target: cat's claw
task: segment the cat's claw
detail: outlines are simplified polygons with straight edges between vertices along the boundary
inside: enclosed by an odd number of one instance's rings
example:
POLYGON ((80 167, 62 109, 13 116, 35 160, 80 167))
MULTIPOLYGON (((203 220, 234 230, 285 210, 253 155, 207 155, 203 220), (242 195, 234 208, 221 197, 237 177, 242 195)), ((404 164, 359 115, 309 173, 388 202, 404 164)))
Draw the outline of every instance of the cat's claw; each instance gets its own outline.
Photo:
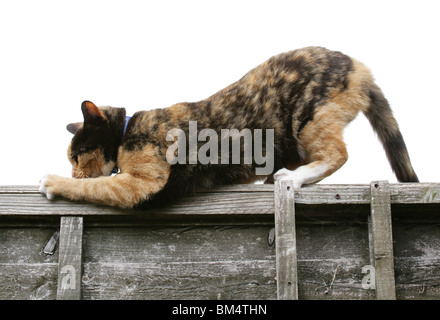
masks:
POLYGON ((48 184, 49 176, 47 173, 45 176, 41 178, 40 183, 39 192, 43 194, 47 197, 48 200, 52 200, 56 197, 51 193, 50 193, 48 189, 48 184))

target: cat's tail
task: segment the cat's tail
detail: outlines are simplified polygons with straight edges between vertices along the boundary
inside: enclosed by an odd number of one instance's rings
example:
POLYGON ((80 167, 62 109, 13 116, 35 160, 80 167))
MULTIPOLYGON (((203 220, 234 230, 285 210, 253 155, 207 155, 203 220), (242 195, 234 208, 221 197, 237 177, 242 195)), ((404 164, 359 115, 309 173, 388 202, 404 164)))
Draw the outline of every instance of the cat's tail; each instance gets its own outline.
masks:
POLYGON ((368 110, 364 113, 378 136, 385 150, 387 157, 394 172, 399 182, 419 182, 418 178, 412 166, 408 152, 402 135, 400 131, 396 120, 389 105, 380 88, 376 85, 372 84, 369 89, 370 106, 368 110))

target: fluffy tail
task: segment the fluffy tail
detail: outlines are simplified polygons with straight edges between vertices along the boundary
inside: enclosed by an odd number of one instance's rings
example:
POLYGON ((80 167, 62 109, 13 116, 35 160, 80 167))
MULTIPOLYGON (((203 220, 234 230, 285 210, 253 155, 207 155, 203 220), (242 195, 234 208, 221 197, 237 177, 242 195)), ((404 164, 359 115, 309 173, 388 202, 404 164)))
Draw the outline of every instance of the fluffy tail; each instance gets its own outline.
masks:
POLYGON ((406 146, 402 135, 399 129, 397 122, 394 117, 391 109, 379 86, 374 85, 370 87, 369 95, 370 99, 370 106, 365 115, 368 119, 374 130, 377 134, 385 150, 387 157, 394 172, 399 182, 419 182, 418 178, 412 166, 406 146))

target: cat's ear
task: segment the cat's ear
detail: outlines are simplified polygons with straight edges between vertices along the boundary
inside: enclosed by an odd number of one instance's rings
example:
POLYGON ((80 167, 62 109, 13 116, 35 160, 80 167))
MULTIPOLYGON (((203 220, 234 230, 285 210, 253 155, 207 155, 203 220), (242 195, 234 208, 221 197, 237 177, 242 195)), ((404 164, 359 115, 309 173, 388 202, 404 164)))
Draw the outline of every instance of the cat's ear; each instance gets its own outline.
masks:
POLYGON ((83 126, 83 123, 81 122, 77 122, 79 123, 72 123, 68 125, 67 124, 67 129, 70 133, 75 134, 76 134, 76 133, 79 129, 79 128, 83 126))
POLYGON ((82 111, 84 118, 84 123, 87 124, 92 124, 95 122, 100 122, 106 119, 104 115, 101 111, 96 105, 89 101, 84 101, 81 106, 82 111))

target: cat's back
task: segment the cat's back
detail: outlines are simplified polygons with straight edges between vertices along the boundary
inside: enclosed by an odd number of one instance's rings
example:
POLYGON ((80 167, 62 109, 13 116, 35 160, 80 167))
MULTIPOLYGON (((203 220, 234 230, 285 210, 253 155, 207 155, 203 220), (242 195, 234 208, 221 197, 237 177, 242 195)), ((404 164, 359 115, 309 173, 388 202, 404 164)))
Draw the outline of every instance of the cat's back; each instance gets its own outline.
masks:
POLYGON ((338 51, 333 51, 323 47, 312 46, 294 50, 279 54, 272 57, 260 66, 256 68, 257 73, 259 68, 268 70, 266 71, 271 74, 272 85, 275 86, 285 83, 292 84, 304 84, 308 83, 312 80, 326 86, 333 86, 337 82, 343 81, 347 76, 349 72, 353 70, 353 58, 338 51))
POLYGON ((251 70, 236 82, 208 98, 219 114, 230 123, 243 118, 247 118, 246 124, 256 122, 256 126, 275 115, 280 119, 295 111, 300 112, 310 106, 315 106, 326 100, 331 93, 344 91, 349 84, 349 76, 353 69, 353 59, 343 53, 320 47, 307 47, 282 53, 272 57, 251 70))

